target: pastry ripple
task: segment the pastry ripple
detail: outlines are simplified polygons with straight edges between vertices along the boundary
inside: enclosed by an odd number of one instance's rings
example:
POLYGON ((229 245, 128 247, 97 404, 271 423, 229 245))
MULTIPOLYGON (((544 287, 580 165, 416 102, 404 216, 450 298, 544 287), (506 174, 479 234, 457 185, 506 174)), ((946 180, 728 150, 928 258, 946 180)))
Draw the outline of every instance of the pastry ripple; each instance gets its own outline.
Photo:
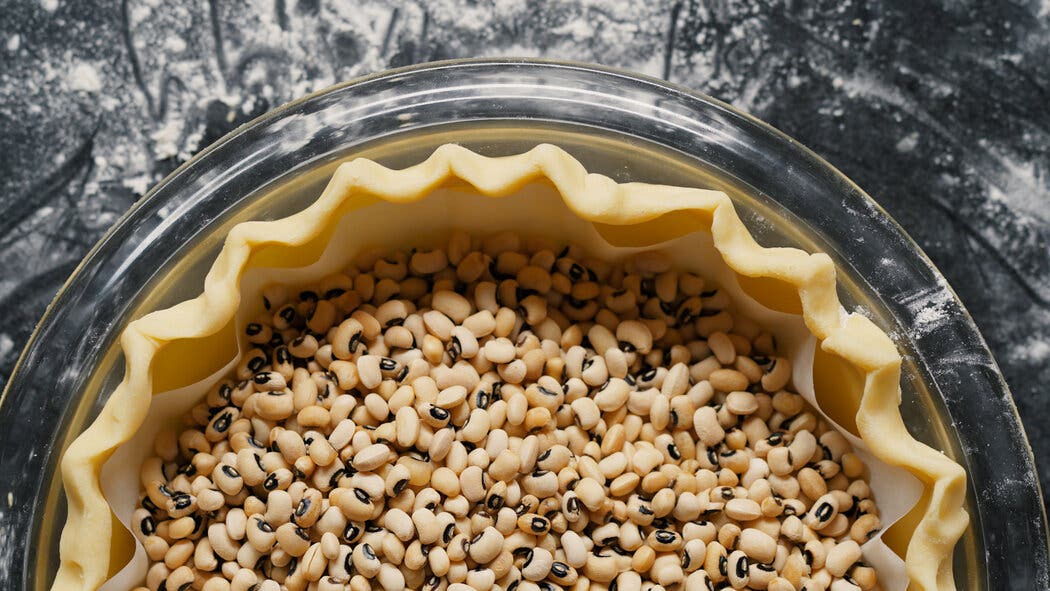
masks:
POLYGON ((486 197, 508 196, 531 181, 549 180, 572 212, 584 220, 612 227, 646 223, 673 212, 685 213, 696 230, 710 229, 715 246, 729 267, 743 276, 784 281, 798 291, 803 321, 824 351, 837 355, 862 373, 864 385, 855 424, 871 452, 885 463, 905 468, 925 483, 928 502, 907 547, 905 565, 914 590, 953 590, 952 551, 970 521, 965 509, 965 471, 942 453, 912 438, 899 411, 900 398, 901 356, 889 337, 864 315, 843 312, 836 291, 835 268, 829 255, 790 248, 762 248, 742 223, 727 194, 715 191, 638 183, 619 184, 606 176, 588 173, 580 163, 557 146, 541 145, 519 155, 489 158, 453 144, 440 146, 427 160, 399 171, 362 158, 341 164, 319 199, 301 212, 280 220, 243 222, 232 229, 207 276, 202 295, 130 322, 121 335, 126 373, 97 418, 67 449, 60 465, 69 509, 60 544, 60 566, 52 590, 95 590, 108 578, 114 520, 99 483, 102 466, 118 446, 131 438, 146 418, 154 388, 154 358, 165 346, 176 340, 198 339, 214 335, 232 322, 240 302, 239 282, 254 254, 270 246, 301 246, 322 237, 332 221, 342 215, 353 200, 363 199, 405 203, 416 201, 448 182, 463 181, 486 197))

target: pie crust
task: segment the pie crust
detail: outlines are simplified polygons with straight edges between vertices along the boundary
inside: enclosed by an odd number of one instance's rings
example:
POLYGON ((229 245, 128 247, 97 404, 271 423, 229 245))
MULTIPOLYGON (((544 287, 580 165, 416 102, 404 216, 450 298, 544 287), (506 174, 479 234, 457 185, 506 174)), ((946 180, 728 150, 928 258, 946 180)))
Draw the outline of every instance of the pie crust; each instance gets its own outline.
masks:
POLYGON ((490 159, 452 144, 441 146, 426 161, 402 170, 391 170, 364 158, 341 164, 319 199, 303 211, 278 221, 241 223, 233 228, 206 278, 202 295, 131 322, 120 336, 125 358, 125 375, 94 422, 66 449, 61 466, 69 513, 61 536, 59 569, 52 590, 95 590, 123 566, 112 559, 120 525, 104 496, 100 476, 103 465, 120 446, 132 438, 145 420, 154 394, 203 379, 217 368, 173 375, 171 358, 205 357, 224 349, 220 342, 235 340, 233 326, 241 299, 243 276, 253 268, 296 266, 289 253, 308 261, 318 258, 340 219, 353 210, 376 202, 405 203, 419 201, 440 187, 465 186, 487 197, 505 197, 534 182, 550 184, 576 216, 594 224, 602 236, 617 236, 619 241, 649 244, 697 230, 710 231, 714 248, 742 281, 783 298, 800 316, 826 359, 833 359, 859 378, 859 401, 854 418, 856 430, 872 455, 887 464, 904 468, 924 483, 923 498, 909 516, 915 523, 903 557, 911 590, 953 590, 952 554, 955 544, 970 523, 965 509, 965 473, 961 467, 940 452, 915 440, 907 431, 899 410, 901 357, 890 338, 865 316, 844 311, 838 300, 833 260, 824 253, 810 254, 794 248, 764 248, 757 243, 738 217, 728 196, 716 191, 636 183, 619 184, 607 177, 590 173, 565 151, 549 144, 518 155, 490 159))

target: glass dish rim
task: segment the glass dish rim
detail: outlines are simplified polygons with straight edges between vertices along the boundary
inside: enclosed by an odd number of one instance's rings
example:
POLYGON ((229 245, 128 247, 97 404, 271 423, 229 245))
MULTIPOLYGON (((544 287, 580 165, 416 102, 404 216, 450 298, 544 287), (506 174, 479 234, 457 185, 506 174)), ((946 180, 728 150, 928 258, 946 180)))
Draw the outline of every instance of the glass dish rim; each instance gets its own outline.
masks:
MULTIPOLYGON (((154 186, 134 204, 106 231, 75 268, 51 301, 23 347, 0 397, 0 411, 4 406, 7 396, 29 353, 36 344, 41 330, 53 318, 56 308, 70 288, 106 249, 115 234, 152 201, 161 190, 177 183, 182 175, 212 153, 251 129, 281 118, 300 106, 345 89, 380 79, 425 71, 432 71, 469 66, 502 66, 556 68, 585 71, 629 79, 663 90, 682 94, 733 117, 746 121, 827 173, 843 186, 841 197, 852 200, 859 199, 877 212, 911 249, 916 257, 938 278, 944 278, 936 266, 901 226, 868 194, 840 171, 804 145, 767 123, 724 102, 697 91, 650 76, 620 69, 578 62, 518 58, 504 59, 473 58, 432 62, 377 72, 340 83, 284 104, 236 128, 182 164, 154 186)), ((998 391, 995 396, 1005 403, 1018 427, 1022 443, 1027 454, 1026 463, 1034 472, 1034 456, 1008 386, 975 323, 951 286, 941 280, 939 288, 949 295, 961 311, 968 330, 976 338, 971 348, 985 360, 994 371, 998 391)), ((1043 538, 1050 538, 1045 511, 1040 504, 1043 538)))

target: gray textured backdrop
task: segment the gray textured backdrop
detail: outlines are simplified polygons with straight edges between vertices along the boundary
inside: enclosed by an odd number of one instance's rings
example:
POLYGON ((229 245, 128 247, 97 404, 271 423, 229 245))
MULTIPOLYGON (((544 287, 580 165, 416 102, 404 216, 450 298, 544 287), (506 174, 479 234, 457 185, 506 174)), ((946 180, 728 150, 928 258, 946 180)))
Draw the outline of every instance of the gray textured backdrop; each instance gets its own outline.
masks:
POLYGON ((398 3, 319 0, 130 0, 107 2, 0 0, 0 312, 0 383, 6 379, 37 317, 86 251, 143 191, 188 157, 240 123, 276 105, 331 83, 387 67, 452 57, 533 56, 590 61, 642 71, 704 91, 757 115, 813 148, 870 192, 915 238, 946 275, 980 325, 1013 390, 1046 482, 1050 459, 1050 427, 1046 426, 1050 361, 1050 0, 1027 2, 776 2, 758 7, 749 2, 548 0, 428 1, 398 3))

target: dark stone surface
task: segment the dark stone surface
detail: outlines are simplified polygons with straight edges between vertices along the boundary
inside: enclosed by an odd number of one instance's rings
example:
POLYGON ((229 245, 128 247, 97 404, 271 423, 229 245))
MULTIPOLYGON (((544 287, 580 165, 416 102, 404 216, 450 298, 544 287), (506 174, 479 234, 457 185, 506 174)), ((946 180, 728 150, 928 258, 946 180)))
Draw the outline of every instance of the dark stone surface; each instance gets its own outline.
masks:
POLYGON ((1012 389, 1047 484, 1050 471, 1050 430, 1045 419, 1050 378, 1050 49, 1050 4, 1043 2, 777 2, 757 8, 748 2, 582 2, 575 0, 528 2, 417 2, 390 9, 385 2, 336 3, 329 0, 125 0, 121 3, 61 0, 0 1, 0 289, 0 382, 6 379, 37 318, 85 252, 145 189, 209 142, 271 107, 337 81, 383 68, 444 58, 512 55, 584 60, 643 71, 714 95, 763 118, 819 153, 870 192, 905 228, 937 264, 977 320, 1012 389))

